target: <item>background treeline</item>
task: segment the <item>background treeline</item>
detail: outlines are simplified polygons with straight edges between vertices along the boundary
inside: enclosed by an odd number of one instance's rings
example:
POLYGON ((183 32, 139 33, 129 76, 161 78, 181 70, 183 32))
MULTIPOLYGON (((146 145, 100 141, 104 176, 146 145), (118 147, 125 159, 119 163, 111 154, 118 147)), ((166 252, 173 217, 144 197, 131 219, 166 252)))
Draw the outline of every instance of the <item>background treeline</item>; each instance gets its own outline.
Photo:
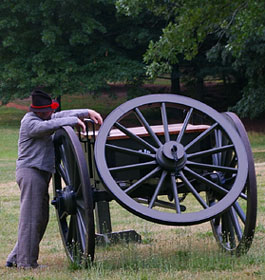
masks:
POLYGON ((170 80, 169 91, 189 95, 222 110, 231 109, 243 116, 256 117, 265 113, 265 1, 223 0, 204 1, 200 0, 169 0, 165 1, 151 0, 78 0, 37 0, 33 1, 19 0, 1 0, 0 7, 0 98, 3 104, 12 99, 27 97, 33 87, 42 87, 58 96, 68 93, 96 93, 107 89, 112 83, 124 83, 130 86, 131 96, 147 93, 140 85, 161 78, 170 80))

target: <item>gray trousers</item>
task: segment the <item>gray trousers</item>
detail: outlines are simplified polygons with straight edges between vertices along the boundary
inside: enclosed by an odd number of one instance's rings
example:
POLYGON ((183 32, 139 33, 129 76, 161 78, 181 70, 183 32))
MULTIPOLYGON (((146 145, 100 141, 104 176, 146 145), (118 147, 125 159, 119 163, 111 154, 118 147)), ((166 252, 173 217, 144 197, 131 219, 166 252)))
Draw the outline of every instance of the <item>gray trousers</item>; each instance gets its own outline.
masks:
POLYGON ((21 192, 20 203, 20 213, 18 233, 18 238, 15 246, 9 255, 7 261, 17 264, 18 267, 37 267, 38 265, 37 261, 39 254, 39 245, 47 226, 49 218, 49 199, 48 188, 51 177, 51 173, 33 168, 19 168, 16 173, 16 179, 21 192))

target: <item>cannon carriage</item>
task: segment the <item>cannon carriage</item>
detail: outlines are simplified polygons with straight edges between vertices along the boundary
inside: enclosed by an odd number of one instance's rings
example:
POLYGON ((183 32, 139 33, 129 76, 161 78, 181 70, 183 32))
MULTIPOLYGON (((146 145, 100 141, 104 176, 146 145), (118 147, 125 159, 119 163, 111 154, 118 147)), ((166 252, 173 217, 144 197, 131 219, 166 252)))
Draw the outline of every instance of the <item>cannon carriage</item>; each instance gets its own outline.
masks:
MULTIPOLYGON (((78 136, 71 127, 64 127, 57 131, 54 138, 56 161, 56 172, 53 177, 54 199, 52 203, 55 207, 61 235, 66 252, 71 261, 80 260, 93 261, 96 241, 100 236, 112 236, 110 217, 108 202, 114 200, 133 214, 152 222, 173 226, 193 225, 209 221, 218 244, 225 250, 238 255, 247 252, 251 244, 255 230, 257 206, 257 195, 254 163, 246 131, 238 117, 232 113, 219 113, 205 104, 187 97, 169 94, 154 94, 135 98, 121 105, 108 115, 98 132, 90 120, 86 120, 87 132, 78 136), (95 216, 97 227, 97 235, 95 231, 95 216)), ((137 240, 141 239, 134 231, 117 234, 121 238, 128 235, 137 240)))

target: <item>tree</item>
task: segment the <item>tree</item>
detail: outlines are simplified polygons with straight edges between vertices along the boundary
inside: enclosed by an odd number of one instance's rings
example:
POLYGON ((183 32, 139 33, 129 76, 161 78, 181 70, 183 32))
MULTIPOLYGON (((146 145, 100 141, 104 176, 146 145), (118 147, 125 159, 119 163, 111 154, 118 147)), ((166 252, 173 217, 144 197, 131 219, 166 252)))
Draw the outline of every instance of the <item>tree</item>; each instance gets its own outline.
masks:
POLYGON ((143 9, 148 9, 156 15, 160 15, 168 19, 168 25, 163 29, 163 33, 159 40, 150 42, 149 47, 145 55, 145 62, 149 64, 147 72, 150 76, 154 77, 161 73, 170 71, 172 66, 178 62, 180 56, 183 55, 186 60, 190 60, 196 57, 208 36, 215 36, 216 41, 211 49, 216 47, 221 41, 226 42, 222 45, 223 49, 221 53, 235 57, 233 64, 235 70, 244 67, 244 75, 247 80, 242 100, 234 107, 242 116, 250 115, 254 117, 265 111, 265 103, 259 101, 264 100, 265 82, 264 58, 265 24, 265 1, 229 0, 214 0, 210 1, 200 0, 169 0, 165 1, 149 0, 117 0, 117 6, 120 11, 128 15, 137 14, 141 13, 143 9))
POLYGON ((244 71, 245 77, 246 77, 245 86, 243 89, 243 95, 241 100, 231 109, 236 111, 239 114, 244 117, 249 116, 252 118, 261 115, 265 112, 265 31, 261 36, 253 35, 248 37, 245 42, 245 49, 241 51, 240 56, 235 60, 234 64, 234 68, 240 71, 244 71))
POLYGON ((115 0, 95 0, 91 1, 83 0, 63 0, 59 1, 53 0, 38 0, 34 1, 18 0, 1 0, 0 5, 0 99, 4 104, 12 98, 22 98, 28 96, 33 87, 43 87, 57 96, 67 93, 75 93, 94 92, 107 87, 108 83, 121 82, 134 83, 145 77, 144 64, 142 60, 142 56, 146 49, 150 40, 158 37, 158 31, 151 33, 149 29, 161 30, 155 28, 158 23, 154 16, 146 13, 133 20, 122 15, 116 15, 115 0))

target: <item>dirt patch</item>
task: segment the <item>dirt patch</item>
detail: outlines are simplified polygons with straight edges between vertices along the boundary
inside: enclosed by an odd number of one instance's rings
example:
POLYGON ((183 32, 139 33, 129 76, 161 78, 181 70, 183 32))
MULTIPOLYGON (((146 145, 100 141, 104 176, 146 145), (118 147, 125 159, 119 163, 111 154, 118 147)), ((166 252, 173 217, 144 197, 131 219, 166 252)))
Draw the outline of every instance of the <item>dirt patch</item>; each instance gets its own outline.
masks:
POLYGON ((20 109, 18 110, 28 111, 29 109, 29 107, 27 106, 12 102, 11 102, 7 104, 6 107, 20 109))
POLYGON ((265 116, 263 116, 261 117, 256 119, 250 120, 252 119, 242 119, 242 121, 247 131, 262 132, 264 133, 265 131, 265 116))

